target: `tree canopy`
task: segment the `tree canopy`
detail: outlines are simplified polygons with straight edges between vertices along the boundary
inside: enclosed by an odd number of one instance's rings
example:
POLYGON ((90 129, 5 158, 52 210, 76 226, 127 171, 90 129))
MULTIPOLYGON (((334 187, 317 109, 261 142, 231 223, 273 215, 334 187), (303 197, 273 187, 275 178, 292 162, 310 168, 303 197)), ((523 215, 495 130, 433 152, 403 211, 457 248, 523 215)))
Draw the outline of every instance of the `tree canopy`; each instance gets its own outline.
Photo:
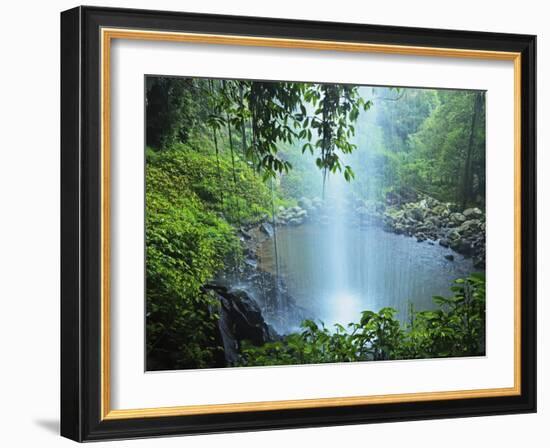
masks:
POLYGON ((225 128, 228 135, 240 134, 240 144, 243 156, 266 178, 288 172, 292 167, 291 163, 279 154, 279 144, 302 141, 302 152, 308 151, 316 156, 316 164, 324 172, 342 172, 347 180, 353 179, 353 171, 349 165, 343 166, 339 154, 350 154, 356 147, 351 140, 355 133, 355 124, 361 110, 367 111, 372 103, 363 99, 358 93, 358 87, 349 85, 233 80, 208 80, 193 78, 175 78, 153 77, 147 80, 146 104, 147 126, 147 145, 162 150, 177 142, 185 143, 195 128, 207 126, 215 133, 225 128), (198 95, 203 101, 193 101, 198 95), (160 104, 166 105, 161 111, 160 104))

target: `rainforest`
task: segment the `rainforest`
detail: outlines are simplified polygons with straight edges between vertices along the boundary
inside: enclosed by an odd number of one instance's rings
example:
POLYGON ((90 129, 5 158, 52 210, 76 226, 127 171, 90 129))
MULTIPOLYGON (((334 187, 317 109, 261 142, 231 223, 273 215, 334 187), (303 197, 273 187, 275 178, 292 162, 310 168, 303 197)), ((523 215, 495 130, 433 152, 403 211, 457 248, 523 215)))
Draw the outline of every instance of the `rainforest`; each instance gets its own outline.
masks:
POLYGON ((481 91, 276 81, 145 76, 145 123, 146 367, 148 371, 458 357, 485 356, 485 93, 481 91))

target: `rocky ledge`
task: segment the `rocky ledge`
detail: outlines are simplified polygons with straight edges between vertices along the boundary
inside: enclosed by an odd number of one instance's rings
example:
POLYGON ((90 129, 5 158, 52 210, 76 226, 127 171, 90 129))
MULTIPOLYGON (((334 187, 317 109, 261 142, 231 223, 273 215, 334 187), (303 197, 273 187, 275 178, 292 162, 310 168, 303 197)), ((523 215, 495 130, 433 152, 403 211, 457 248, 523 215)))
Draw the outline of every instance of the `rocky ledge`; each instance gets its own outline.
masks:
POLYGON ((275 220, 275 225, 299 225, 304 223, 307 221, 321 216, 324 210, 324 204, 323 200, 317 197, 311 199, 304 197, 302 197, 296 206, 286 208, 282 206, 278 208, 275 220))
POLYGON ((480 208, 470 208, 460 211, 457 205, 449 202, 442 202, 430 197, 424 196, 413 202, 393 204, 382 208, 365 206, 359 212, 363 222, 378 222, 387 230, 399 234, 404 234, 416 238, 418 242, 428 241, 437 242, 442 246, 449 247, 464 256, 473 258, 474 267, 482 270, 485 266, 485 240, 486 230, 485 215, 480 208))
MULTIPOLYGON (((419 242, 438 243, 468 257, 472 257, 476 269, 483 269, 485 265, 485 213, 477 207, 461 210, 455 203, 439 201, 426 195, 418 194, 408 197, 397 197, 393 194, 387 197, 386 202, 358 200, 351 201, 345 205, 348 215, 349 225, 365 227, 371 225, 379 225, 388 231, 413 237, 419 242)), ((275 220, 276 226, 297 226, 308 222, 323 225, 330 224, 334 211, 331 204, 317 198, 301 198, 296 206, 286 208, 279 207, 275 220)), ((271 237, 272 225, 267 225, 263 232, 271 237)))
POLYGON ((265 321, 259 306, 246 290, 235 288, 230 288, 216 284, 206 284, 203 289, 210 291, 220 302, 218 327, 219 337, 223 344, 224 354, 227 365, 234 365, 239 359, 240 348, 243 341, 248 341, 254 345, 259 346, 280 338, 276 331, 265 321))

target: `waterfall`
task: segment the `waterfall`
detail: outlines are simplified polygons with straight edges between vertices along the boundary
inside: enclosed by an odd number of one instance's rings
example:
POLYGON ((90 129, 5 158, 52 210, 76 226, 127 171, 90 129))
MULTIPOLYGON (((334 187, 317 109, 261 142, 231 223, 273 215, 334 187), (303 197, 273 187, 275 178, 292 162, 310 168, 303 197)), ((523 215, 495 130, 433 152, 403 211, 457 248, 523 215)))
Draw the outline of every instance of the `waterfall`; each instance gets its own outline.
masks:
POLYGON ((328 278, 325 278, 325 284, 327 288, 324 314, 331 321, 345 324, 357 319, 357 314, 359 310, 359 301, 351 281, 350 274, 352 270, 350 264, 355 261, 350 259, 350 244, 353 244, 348 235, 354 217, 350 205, 350 184, 346 182, 341 172, 327 175, 326 190, 326 205, 329 216, 329 224, 324 228, 321 237, 326 239, 325 257, 321 261, 327 265, 328 278))
MULTIPOLYGON (((382 109, 371 88, 361 87, 361 94, 365 100, 375 100, 375 105, 368 111, 359 115, 353 142, 358 148, 350 154, 337 154, 343 166, 350 165, 355 173, 355 179, 348 183, 341 172, 333 173, 319 169, 315 162, 315 157, 295 159, 295 169, 300 171, 300 178, 280 177, 271 180, 271 209, 274 218, 277 181, 289 190, 284 193, 297 200, 300 207, 286 207, 273 222, 273 234, 258 249, 261 254, 259 268, 269 273, 270 278, 265 296, 269 298, 267 321, 283 333, 297 331, 295 311, 299 308, 305 318, 323 322, 333 331, 335 322, 344 325, 358 321, 365 310, 379 311, 382 307, 391 307, 397 311, 397 318, 404 322, 410 317, 412 305, 415 310, 433 310, 432 295, 446 296, 454 279, 466 276, 473 271, 472 260, 454 253, 451 262, 447 257, 453 251, 432 241, 418 242, 416 238, 388 231, 384 226, 383 212, 387 204, 387 177, 394 177, 393 138, 388 138, 385 131, 392 122, 385 123, 383 118, 390 113, 382 109), (296 214, 304 211, 308 213, 305 219, 296 220, 296 214)), ((391 186, 400 189, 396 179, 389 179, 391 186)))

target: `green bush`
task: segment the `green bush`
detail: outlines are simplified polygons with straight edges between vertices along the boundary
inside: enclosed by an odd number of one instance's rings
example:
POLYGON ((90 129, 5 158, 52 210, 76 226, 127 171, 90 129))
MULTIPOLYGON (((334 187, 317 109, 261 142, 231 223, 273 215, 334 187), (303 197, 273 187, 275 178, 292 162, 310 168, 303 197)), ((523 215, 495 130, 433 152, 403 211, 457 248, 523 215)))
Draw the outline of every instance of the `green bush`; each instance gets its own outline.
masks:
POLYGON ((241 162, 236 163, 237 188, 226 179, 231 179, 231 163, 226 155, 219 158, 222 182, 218 182, 217 160, 212 151, 195 149, 188 145, 177 145, 161 152, 147 150, 146 176, 146 256, 147 336, 148 370, 210 367, 224 363, 217 328, 218 302, 200 289, 202 285, 225 267, 239 261, 242 256, 242 248, 231 223, 258 220, 266 211, 270 193, 250 168, 241 162))
MULTIPOLYGON (((147 165, 159 166, 167 175, 177 178, 178 182, 186 185, 187 189, 192 191, 202 203, 206 209, 215 213, 231 224, 243 224, 256 222, 260 220, 271 211, 271 192, 254 170, 235 153, 233 161, 227 148, 220 150, 217 157, 210 141, 206 139, 195 139, 188 144, 181 144, 175 145, 168 151, 156 152, 152 150, 148 150, 147 165)), ((163 189, 163 193, 172 197, 182 192, 175 186, 165 185, 163 189)), ((152 187, 147 185, 148 190, 152 187)))
POLYGON ((226 258, 239 253, 240 247, 231 226, 211 212, 207 210, 194 193, 173 173, 148 165, 146 176, 148 186, 146 197, 146 259, 147 331, 148 369, 167 368, 204 367, 213 365, 217 350, 216 331, 217 317, 215 313, 216 305, 207 295, 201 292, 201 287, 215 272, 223 267, 226 258))

